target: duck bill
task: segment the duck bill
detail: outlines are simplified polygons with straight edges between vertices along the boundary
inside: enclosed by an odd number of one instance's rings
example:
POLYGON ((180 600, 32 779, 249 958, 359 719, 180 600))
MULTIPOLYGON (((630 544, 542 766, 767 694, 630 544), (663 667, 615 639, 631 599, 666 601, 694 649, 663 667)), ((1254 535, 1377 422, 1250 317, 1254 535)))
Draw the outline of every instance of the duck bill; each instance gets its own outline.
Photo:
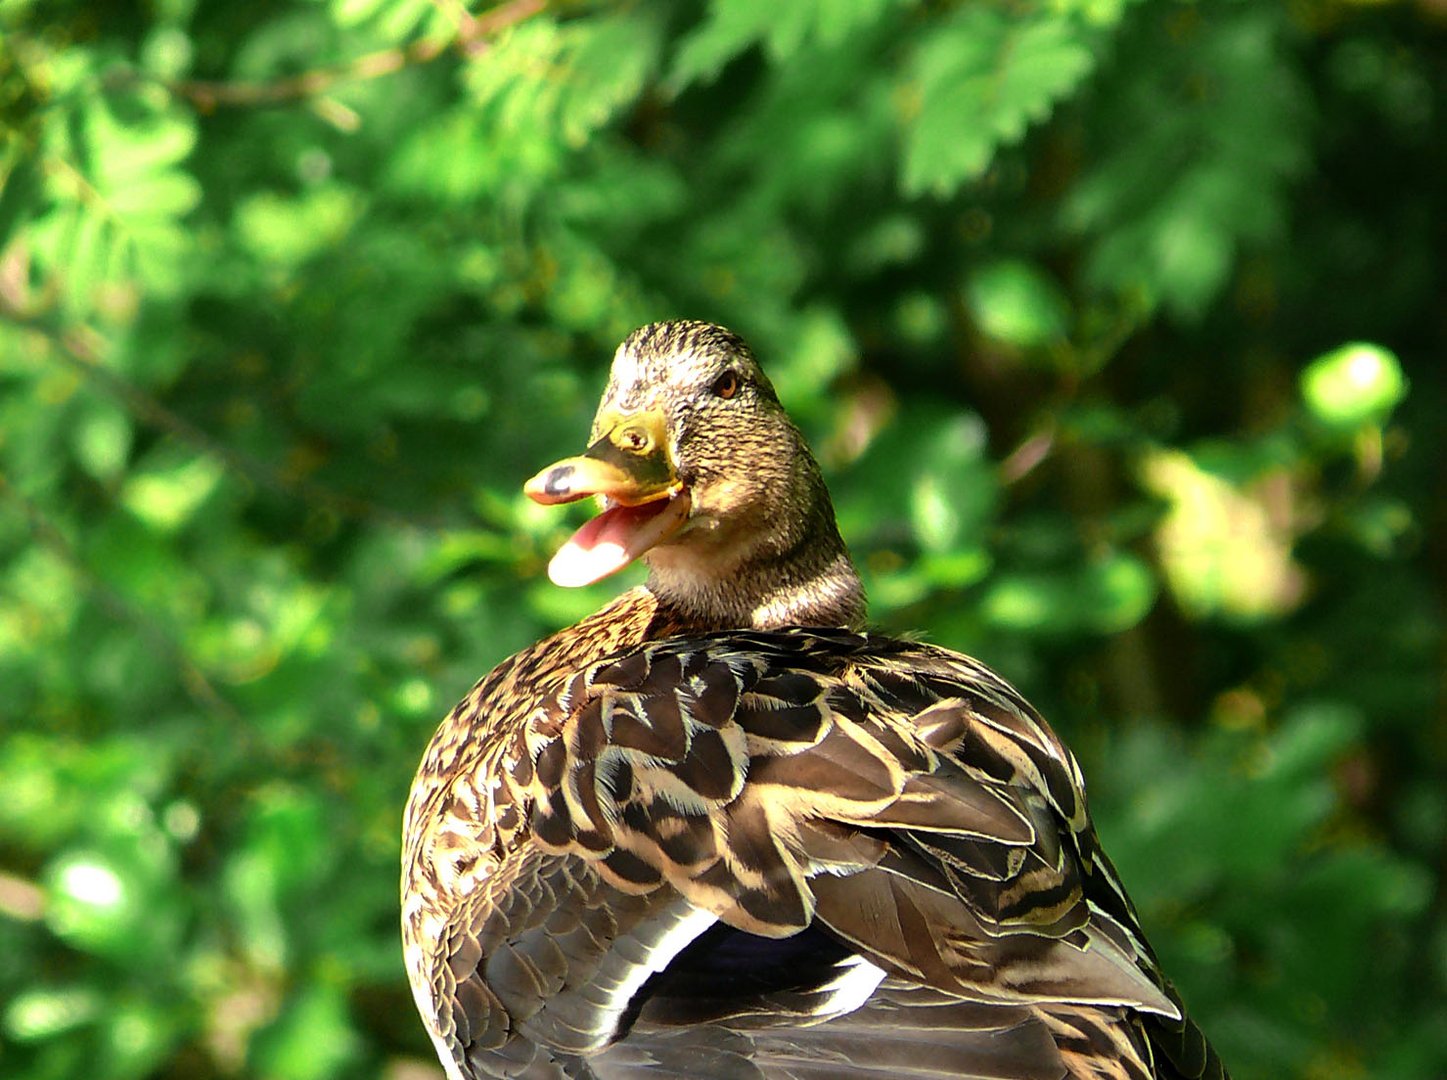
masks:
POLYGON ((658 411, 626 416, 599 414, 594 429, 603 433, 584 454, 560 461, 540 471, 523 486, 527 496, 544 505, 568 503, 592 496, 599 498, 602 512, 580 527, 549 562, 549 576, 554 583, 568 588, 591 584, 619 571, 676 532, 686 520, 692 503, 669 455, 665 419, 658 411))

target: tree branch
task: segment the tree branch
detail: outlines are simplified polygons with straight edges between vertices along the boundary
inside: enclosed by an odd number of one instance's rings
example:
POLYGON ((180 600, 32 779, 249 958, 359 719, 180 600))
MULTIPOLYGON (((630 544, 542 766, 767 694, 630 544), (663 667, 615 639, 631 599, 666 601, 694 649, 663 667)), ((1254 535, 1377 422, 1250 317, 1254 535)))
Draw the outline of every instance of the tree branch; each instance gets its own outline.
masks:
POLYGON ((455 35, 422 39, 403 46, 377 51, 338 65, 320 68, 269 82, 241 81, 182 80, 166 83, 169 90, 207 113, 223 107, 249 107, 277 105, 316 97, 343 83, 364 81, 392 74, 405 68, 431 62, 455 45, 470 58, 485 52, 490 37, 545 10, 548 0, 513 0, 474 16, 457 0, 433 0, 453 17, 458 29, 455 35))

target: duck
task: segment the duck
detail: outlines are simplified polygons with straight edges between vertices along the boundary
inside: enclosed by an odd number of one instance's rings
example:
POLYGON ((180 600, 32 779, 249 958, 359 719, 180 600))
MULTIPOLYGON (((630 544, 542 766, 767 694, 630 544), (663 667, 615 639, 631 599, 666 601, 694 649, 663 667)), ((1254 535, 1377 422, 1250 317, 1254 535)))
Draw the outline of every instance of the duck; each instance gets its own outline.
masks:
POLYGON ((590 585, 642 560, 648 579, 577 623, 500 662, 448 714, 425 750, 404 814, 401 893, 403 954, 416 1005, 448 1079, 613 1080, 662 1077, 809 1080, 970 1077, 1003 1080, 1218 1080, 1228 1073, 1160 967, 1090 819, 1080 765, 1043 718, 1007 681, 977 660, 934 644, 870 631, 863 588, 838 527, 823 473, 750 348, 738 335, 713 323, 670 320, 638 328, 618 347, 585 451, 544 468, 524 484, 528 497, 547 506, 594 498, 599 510, 553 555, 547 573, 562 588, 590 585))

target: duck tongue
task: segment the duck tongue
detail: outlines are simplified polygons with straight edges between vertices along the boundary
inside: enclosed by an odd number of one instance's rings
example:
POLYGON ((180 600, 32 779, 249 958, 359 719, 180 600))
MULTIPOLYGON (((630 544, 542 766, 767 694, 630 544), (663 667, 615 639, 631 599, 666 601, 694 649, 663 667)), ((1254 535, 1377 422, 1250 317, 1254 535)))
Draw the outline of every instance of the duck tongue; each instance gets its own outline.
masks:
POLYGON ((592 584, 624 568, 682 524, 688 515, 690 500, 685 492, 669 498, 660 499, 633 507, 614 505, 581 526, 553 557, 548 568, 549 577, 555 584, 565 587, 578 587, 592 584))

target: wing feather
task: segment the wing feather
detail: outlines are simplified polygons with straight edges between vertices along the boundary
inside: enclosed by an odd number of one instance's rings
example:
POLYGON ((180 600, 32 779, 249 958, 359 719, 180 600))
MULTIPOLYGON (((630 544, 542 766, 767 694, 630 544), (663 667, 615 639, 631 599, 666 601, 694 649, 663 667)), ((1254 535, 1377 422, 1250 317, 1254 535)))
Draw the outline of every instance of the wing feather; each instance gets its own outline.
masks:
POLYGON ((607 889, 617 910, 560 925, 508 914, 527 889, 492 890, 486 933, 465 919, 436 999, 451 1001, 456 1038, 482 1055, 518 1054, 518 1039, 559 1054, 552 1066, 514 1062, 511 1074, 587 1076, 665 1075, 680 1060, 712 1060, 719 1071, 696 1075, 796 1078, 850 1075, 1034 1077, 1225 1076, 1220 1064, 1158 971, 1128 899, 1094 837, 1078 765, 1056 736, 1013 688, 974 660, 927 645, 837 631, 794 630, 722 634, 650 643, 586 668, 540 703, 522 761, 511 768, 531 829, 532 850, 553 870, 534 872, 533 909, 607 889), (793 987, 783 951, 762 976, 697 992, 658 973, 682 953, 690 979, 736 954, 700 936, 705 925, 782 949, 793 934, 824 932, 847 961, 877 974, 820 969, 793 987), (677 1028, 723 1020, 734 1034, 682 1036, 677 1028), (914 994, 875 995, 879 978, 914 994), (1157 1053, 1177 1072, 1159 1072, 1157 1053))

